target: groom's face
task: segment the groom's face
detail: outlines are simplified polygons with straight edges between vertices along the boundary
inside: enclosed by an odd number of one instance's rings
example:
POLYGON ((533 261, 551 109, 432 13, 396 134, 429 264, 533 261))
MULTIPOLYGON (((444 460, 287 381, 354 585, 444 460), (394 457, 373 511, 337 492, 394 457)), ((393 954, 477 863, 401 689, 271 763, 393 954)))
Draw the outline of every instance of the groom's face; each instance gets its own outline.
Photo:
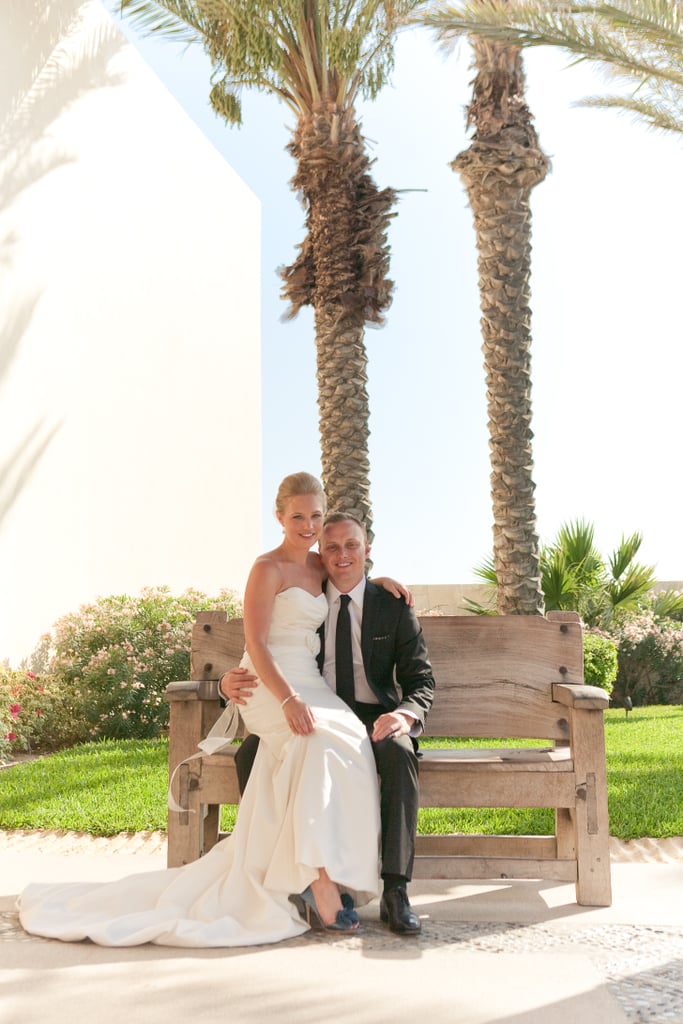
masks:
POLYGON ((361 528, 351 520, 329 523, 324 527, 319 547, 323 565, 332 584, 342 593, 348 593, 362 580, 365 570, 365 562, 370 550, 361 528))

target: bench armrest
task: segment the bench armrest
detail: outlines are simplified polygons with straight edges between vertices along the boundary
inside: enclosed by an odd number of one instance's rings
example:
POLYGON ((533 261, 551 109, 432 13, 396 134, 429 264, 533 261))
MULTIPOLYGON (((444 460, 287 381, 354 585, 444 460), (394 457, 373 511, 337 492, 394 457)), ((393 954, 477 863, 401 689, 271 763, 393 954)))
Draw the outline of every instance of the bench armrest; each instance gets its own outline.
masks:
POLYGON ((590 685, 555 683, 553 687, 553 700, 569 707, 573 707, 583 710, 605 710, 609 704, 609 697, 606 691, 598 687, 590 685))
POLYGON ((218 680, 190 680, 170 682, 166 687, 164 695, 166 700, 170 702, 181 701, 212 700, 219 700, 218 685, 218 680))

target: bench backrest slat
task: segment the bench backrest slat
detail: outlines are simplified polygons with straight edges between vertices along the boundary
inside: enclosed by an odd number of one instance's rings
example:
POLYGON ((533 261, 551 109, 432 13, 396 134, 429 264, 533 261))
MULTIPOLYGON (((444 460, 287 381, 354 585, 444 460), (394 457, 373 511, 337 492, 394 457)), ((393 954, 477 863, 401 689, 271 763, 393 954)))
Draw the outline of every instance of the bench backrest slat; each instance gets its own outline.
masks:
MULTIPOLYGON (((552 701, 552 683, 583 684, 583 661, 581 628, 578 616, 566 614, 558 618, 535 616, 425 616, 420 618, 436 682, 435 701, 427 721, 427 734, 437 736, 533 738, 559 740, 568 739, 568 725, 564 709, 552 701)), ((192 635, 191 679, 215 679, 240 661, 244 645, 242 619, 226 620, 226 612, 199 613, 192 635)))
POLYGON ((436 682, 435 701, 427 721, 427 734, 438 736, 539 738, 557 740, 568 738, 568 726, 565 711, 552 701, 552 683, 583 684, 583 659, 581 629, 578 619, 556 621, 536 616, 423 616, 421 622, 436 682))
POLYGON ((228 621, 226 611, 206 611, 198 613, 192 632, 190 673, 193 680, 217 679, 225 672, 239 663, 244 652, 244 635, 242 619, 232 619, 228 621))

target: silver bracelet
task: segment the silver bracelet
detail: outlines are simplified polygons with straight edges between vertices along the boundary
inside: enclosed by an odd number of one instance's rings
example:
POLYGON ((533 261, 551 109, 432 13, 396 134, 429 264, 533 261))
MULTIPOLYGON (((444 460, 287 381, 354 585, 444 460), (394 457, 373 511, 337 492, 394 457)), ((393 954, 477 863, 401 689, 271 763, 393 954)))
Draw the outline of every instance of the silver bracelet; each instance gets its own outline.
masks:
POLYGON ((284 708, 287 703, 293 699, 298 698, 300 695, 294 691, 281 702, 281 708, 284 708))

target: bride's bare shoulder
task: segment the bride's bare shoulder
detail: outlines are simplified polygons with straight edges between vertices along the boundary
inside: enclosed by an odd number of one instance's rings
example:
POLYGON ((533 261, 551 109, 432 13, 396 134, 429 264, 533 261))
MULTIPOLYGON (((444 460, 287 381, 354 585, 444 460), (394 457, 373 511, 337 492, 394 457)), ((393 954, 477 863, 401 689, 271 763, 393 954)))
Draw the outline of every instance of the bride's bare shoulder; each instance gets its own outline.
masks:
POLYGON ((248 578, 254 583, 269 581, 275 581, 282 577, 282 564, 276 549, 258 556, 253 564, 248 578))
POLYGON ((254 564, 265 563, 279 564, 284 560, 280 549, 277 548, 262 554, 257 557, 254 564))

